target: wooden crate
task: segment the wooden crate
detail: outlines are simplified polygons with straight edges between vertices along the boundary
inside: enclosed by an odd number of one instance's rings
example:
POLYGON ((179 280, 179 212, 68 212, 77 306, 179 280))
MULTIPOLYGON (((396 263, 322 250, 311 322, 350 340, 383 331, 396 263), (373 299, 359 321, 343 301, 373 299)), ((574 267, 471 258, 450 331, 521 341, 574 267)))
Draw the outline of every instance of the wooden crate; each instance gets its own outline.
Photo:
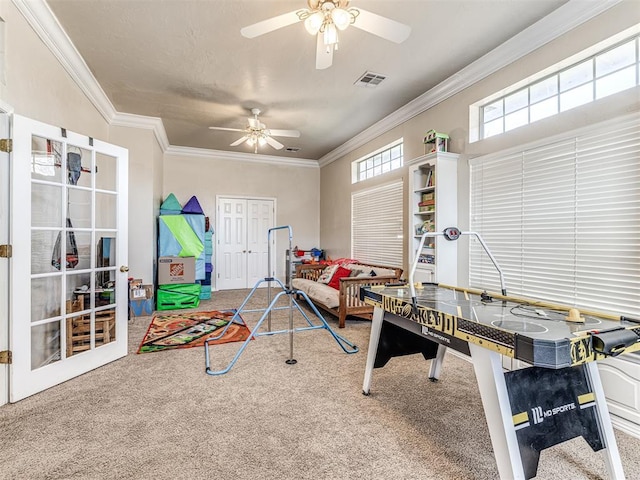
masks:
POLYGON ((85 296, 81 295, 76 298, 77 299, 71 300, 67 300, 66 303, 66 313, 71 313, 80 311, 84 310, 84 297, 85 296))
MULTIPOLYGON (((67 357, 83 351, 90 350, 91 325, 91 318, 89 314, 67 318, 67 329, 66 333, 67 343, 67 357)), ((115 310, 100 311, 95 313, 95 347, 103 345, 115 340, 115 310)))

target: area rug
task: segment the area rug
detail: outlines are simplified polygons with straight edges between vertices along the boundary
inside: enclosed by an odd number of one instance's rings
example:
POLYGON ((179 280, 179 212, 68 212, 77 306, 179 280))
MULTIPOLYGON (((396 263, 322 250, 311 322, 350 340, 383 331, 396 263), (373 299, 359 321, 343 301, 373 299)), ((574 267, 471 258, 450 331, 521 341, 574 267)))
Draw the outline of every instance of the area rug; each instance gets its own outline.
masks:
MULTIPOLYGON (((212 311, 159 315, 153 317, 145 336, 140 345, 137 353, 144 353, 160 351, 171 349, 188 348, 203 346, 208 338, 218 336, 234 315, 235 310, 228 311, 212 311)), ((232 323, 220 339, 212 340, 209 345, 233 342, 243 341, 251 334, 243 319, 239 318, 242 324, 232 323)))

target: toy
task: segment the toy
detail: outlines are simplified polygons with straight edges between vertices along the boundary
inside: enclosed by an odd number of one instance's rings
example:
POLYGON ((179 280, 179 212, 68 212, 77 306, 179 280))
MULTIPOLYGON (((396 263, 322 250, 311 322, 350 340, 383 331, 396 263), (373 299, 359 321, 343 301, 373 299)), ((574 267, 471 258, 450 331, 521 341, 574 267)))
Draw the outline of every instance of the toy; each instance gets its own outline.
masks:
POLYGON ((442 152, 446 152, 448 149, 448 144, 449 136, 443 133, 436 132, 435 130, 429 130, 425 135, 423 142, 425 145, 425 153, 442 152))

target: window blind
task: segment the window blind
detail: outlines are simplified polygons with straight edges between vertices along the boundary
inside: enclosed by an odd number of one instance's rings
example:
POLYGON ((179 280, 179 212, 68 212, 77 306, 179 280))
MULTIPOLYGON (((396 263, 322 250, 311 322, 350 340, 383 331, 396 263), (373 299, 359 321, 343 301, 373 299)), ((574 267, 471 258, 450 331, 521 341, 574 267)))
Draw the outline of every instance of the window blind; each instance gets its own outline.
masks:
MULTIPOLYGON (((521 151, 476 158, 471 161, 471 229, 481 234, 503 271, 508 292, 593 309, 640 317, 640 117, 634 115, 583 130, 579 133, 521 151)), ((499 291, 499 276, 478 242, 472 241, 470 249, 470 286, 499 291)))
POLYGON ((403 182, 396 182, 390 184, 361 191, 352 194, 352 220, 351 257, 362 262, 393 266, 403 266, 403 182))

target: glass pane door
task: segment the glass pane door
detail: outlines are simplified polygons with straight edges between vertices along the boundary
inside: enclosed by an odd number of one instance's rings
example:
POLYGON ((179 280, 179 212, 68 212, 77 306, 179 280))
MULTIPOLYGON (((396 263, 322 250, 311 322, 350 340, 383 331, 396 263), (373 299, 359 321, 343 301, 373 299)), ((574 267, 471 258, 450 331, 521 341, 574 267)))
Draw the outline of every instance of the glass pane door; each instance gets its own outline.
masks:
POLYGON ((127 275, 119 267, 126 265, 126 241, 120 241, 122 229, 126 227, 126 179, 127 157, 126 150, 30 120, 14 116, 14 168, 12 195, 12 243, 28 248, 14 248, 11 271, 15 294, 11 296, 15 313, 17 305, 29 305, 28 315, 11 315, 14 360, 10 393, 12 402, 89 370, 126 354, 126 329, 127 275))

